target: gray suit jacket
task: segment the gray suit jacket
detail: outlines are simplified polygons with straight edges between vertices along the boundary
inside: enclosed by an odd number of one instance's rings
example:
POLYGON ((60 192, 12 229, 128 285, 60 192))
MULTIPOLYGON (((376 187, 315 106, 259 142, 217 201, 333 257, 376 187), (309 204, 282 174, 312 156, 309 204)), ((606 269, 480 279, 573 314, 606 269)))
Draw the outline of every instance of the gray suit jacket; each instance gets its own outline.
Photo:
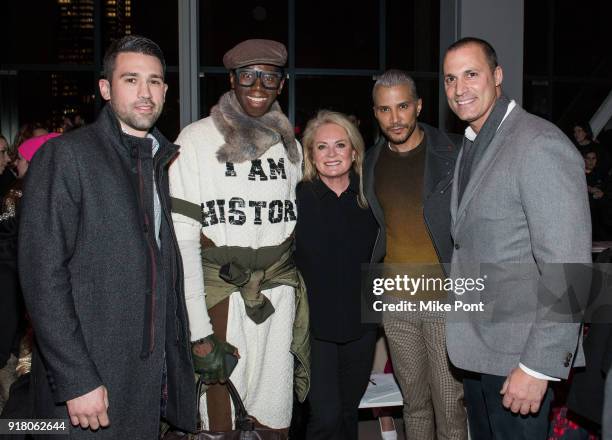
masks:
MULTIPOLYGON (((566 136, 552 124, 526 112, 517 105, 502 123, 494 139, 484 152, 466 187, 461 203, 457 202, 457 175, 462 154, 458 157, 451 197, 451 230, 455 245, 451 263, 451 278, 480 277, 480 263, 495 263, 495 270, 489 270, 484 291, 480 295, 486 312, 452 313, 447 314, 447 342, 449 357, 456 366, 469 371, 505 376, 520 363, 537 372, 560 378, 567 378, 571 366, 583 364, 583 354, 579 345, 580 324, 543 322, 535 317, 547 311, 537 300, 538 282, 561 286, 563 271, 550 275, 545 263, 591 263, 591 227, 583 160, 566 136)), ((462 297, 454 296, 453 300, 462 300, 476 293, 468 292, 462 297)), ((562 289, 553 289, 552 294, 563 298, 562 289)))

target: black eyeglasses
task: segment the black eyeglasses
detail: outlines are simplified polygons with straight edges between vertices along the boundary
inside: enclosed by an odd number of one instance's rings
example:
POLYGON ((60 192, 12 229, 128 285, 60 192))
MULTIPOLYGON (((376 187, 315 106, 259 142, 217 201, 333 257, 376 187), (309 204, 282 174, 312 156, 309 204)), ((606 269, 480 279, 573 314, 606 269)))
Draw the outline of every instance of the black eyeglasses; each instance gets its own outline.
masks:
POLYGON ((265 89, 276 90, 279 88, 283 78, 283 74, 280 72, 271 72, 246 68, 240 68, 235 70, 235 74, 238 80, 238 85, 245 87, 249 87, 253 86, 259 77, 261 84, 265 89))

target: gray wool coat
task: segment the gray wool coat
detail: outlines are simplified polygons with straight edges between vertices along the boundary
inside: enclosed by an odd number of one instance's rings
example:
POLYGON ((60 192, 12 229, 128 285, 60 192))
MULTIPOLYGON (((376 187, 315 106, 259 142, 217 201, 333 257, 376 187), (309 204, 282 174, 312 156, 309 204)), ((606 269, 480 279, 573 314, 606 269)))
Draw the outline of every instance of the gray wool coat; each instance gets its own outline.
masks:
POLYGON ((169 143, 155 128, 152 133, 161 145, 154 159, 151 155, 152 141, 123 134, 111 107, 107 105, 95 123, 52 140, 35 155, 27 175, 22 206, 19 240, 19 267, 25 300, 33 325, 37 344, 32 365, 32 381, 35 399, 35 417, 68 418, 65 402, 103 385, 108 389, 110 427, 95 433, 77 428, 71 429, 71 438, 118 439, 153 439, 158 437, 163 387, 166 395, 165 416, 170 423, 184 430, 194 431, 196 422, 195 394, 182 275, 182 265, 171 221, 167 173, 168 164, 177 153, 178 147, 169 143), (162 206, 161 249, 156 245, 153 208, 153 170, 162 206))
POLYGON ((455 241, 450 270, 452 279, 487 277, 482 293, 474 291, 453 298, 472 304, 482 300, 485 311, 448 313, 446 330, 448 354, 454 365, 468 371, 505 376, 520 363, 537 372, 557 378, 567 378, 572 366, 584 366, 584 355, 579 343, 581 328, 580 323, 562 322, 544 319, 552 308, 549 297, 545 302, 539 299, 539 283, 551 288, 550 294, 561 304, 567 295, 563 271, 548 263, 591 263, 591 227, 583 160, 566 136, 551 123, 528 113, 517 105, 507 116, 471 174, 462 199, 458 201, 458 174, 462 153, 458 156, 451 198, 451 232, 455 241))

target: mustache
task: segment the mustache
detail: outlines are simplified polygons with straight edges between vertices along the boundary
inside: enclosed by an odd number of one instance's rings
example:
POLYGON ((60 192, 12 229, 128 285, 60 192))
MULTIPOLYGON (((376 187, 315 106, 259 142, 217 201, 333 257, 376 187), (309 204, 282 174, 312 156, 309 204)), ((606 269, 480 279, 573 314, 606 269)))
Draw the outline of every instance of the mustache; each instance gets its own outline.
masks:
POLYGON ((133 105, 137 106, 145 104, 143 105, 148 105, 154 107, 156 107, 156 104, 150 99, 140 99, 133 105))
POLYGON ((400 128, 404 128, 408 129, 410 127, 407 125, 401 124, 397 124, 395 125, 389 126, 388 125, 387 130, 392 130, 400 128))

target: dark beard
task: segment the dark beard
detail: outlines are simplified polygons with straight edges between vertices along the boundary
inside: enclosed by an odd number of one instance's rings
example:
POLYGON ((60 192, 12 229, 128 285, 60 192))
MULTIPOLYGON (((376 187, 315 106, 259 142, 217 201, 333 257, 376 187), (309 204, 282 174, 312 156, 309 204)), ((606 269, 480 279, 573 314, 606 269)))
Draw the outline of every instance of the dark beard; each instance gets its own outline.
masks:
POLYGON ((406 135, 398 139, 394 137, 385 130, 383 130, 383 133, 386 139, 390 142, 395 145, 399 145, 403 144, 411 137, 414 132, 416 127, 416 122, 412 127, 408 126, 402 126, 402 127, 407 129, 406 135))
MULTIPOLYGON (((159 117, 161 113, 158 106, 154 106, 154 113, 147 117, 139 117, 133 114, 124 112, 123 111, 119 112, 113 106, 113 109, 116 115, 123 123, 132 128, 136 130, 143 131, 149 131, 155 124, 159 117)), ((111 104, 112 107, 112 101, 111 104)))

